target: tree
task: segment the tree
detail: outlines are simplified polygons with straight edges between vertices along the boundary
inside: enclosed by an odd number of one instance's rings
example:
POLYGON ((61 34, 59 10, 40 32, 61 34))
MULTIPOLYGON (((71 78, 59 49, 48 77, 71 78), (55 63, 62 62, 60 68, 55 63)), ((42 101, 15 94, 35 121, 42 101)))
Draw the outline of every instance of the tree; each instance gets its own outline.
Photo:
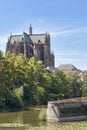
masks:
POLYGON ((0 59, 1 61, 4 57, 3 53, 0 49, 0 59))
MULTIPOLYGON (((43 77, 44 67, 42 61, 37 61, 33 56, 27 63, 25 73, 26 76, 24 77, 26 77, 25 80, 26 81, 24 85, 24 101, 25 99, 26 103, 31 104, 41 104, 42 101, 40 97, 45 94, 45 91, 43 87, 43 83, 44 79, 43 77), (40 96, 40 90, 42 94, 40 96)), ((44 96, 43 97, 44 99, 44 96)))
POLYGON ((66 79, 66 76, 63 71, 59 70, 56 70, 53 74, 53 89, 55 90, 53 90, 55 94, 56 98, 56 99, 60 99, 69 98, 67 97, 68 89, 67 83, 68 85, 68 83, 66 79))
POLYGON ((76 97, 81 97, 82 95, 82 85, 83 83, 80 76, 78 72, 67 72, 66 75, 68 81, 69 91, 69 97, 73 98, 76 97))
POLYGON ((85 75, 84 77, 83 75, 83 79, 82 92, 82 96, 87 96, 87 75, 85 75))

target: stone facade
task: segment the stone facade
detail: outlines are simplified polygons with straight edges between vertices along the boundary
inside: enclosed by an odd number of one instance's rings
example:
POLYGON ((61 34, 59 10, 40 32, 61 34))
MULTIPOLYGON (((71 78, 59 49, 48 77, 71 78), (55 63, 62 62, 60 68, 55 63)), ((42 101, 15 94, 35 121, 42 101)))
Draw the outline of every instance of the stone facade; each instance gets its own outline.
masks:
POLYGON ((28 34, 24 32, 23 33, 22 35, 10 35, 10 39, 9 37, 6 47, 6 52, 14 53, 18 55, 20 53, 24 54, 27 57, 25 58, 30 58, 34 56, 37 60, 42 60, 45 66, 45 67, 50 66, 54 66, 54 55, 55 54, 51 53, 50 46, 50 35, 46 33, 47 34, 32 34, 32 28, 30 24, 29 30, 29 34, 28 34))
POLYGON ((87 120, 87 116, 86 112, 87 108, 87 97, 78 97, 80 98, 65 99, 64 100, 50 101, 48 103, 46 116, 46 120, 49 122, 55 122, 64 121, 62 122, 66 121, 68 122, 69 121, 76 121, 87 120))
POLYGON ((58 66, 58 69, 64 71, 81 71, 79 70, 72 64, 62 64, 58 66))

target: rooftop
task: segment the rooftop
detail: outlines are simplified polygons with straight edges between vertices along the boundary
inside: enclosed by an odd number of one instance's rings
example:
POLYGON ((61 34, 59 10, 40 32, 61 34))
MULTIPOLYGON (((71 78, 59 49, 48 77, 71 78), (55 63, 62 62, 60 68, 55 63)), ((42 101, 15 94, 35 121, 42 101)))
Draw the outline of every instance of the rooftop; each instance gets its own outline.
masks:
POLYGON ((12 44, 22 42, 30 42, 28 43, 32 42, 38 44, 36 43, 43 44, 44 44, 46 39, 46 34, 34 34, 30 35, 24 32, 23 33, 22 35, 11 35, 10 38, 10 43, 12 44))
POLYGON ((34 35, 30 35, 30 37, 33 43, 38 43, 41 44, 39 43, 44 44, 45 43, 46 35, 47 34, 32 34, 34 35))
POLYGON ((58 66, 59 71, 60 70, 67 71, 78 70, 73 64, 62 64, 58 66))

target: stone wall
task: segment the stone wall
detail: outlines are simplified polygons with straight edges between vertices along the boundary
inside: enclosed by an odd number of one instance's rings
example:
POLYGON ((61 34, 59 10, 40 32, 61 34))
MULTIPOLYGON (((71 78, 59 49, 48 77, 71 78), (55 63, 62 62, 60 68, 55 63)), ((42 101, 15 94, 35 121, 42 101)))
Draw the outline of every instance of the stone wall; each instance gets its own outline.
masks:
POLYGON ((48 122, 52 122, 65 121, 72 121, 79 120, 83 120, 87 119, 87 97, 83 97, 85 98, 74 98, 76 99, 72 98, 74 99, 61 100, 54 102, 56 101, 52 102, 48 102, 47 113, 47 118, 46 118, 48 122))
POLYGON ((6 52, 15 53, 17 55, 20 53, 24 54, 26 58, 32 58, 30 57, 34 56, 33 51, 33 46, 32 48, 31 44, 22 42, 18 43, 14 44, 16 43, 12 44, 11 44, 8 42, 6 46, 6 52))

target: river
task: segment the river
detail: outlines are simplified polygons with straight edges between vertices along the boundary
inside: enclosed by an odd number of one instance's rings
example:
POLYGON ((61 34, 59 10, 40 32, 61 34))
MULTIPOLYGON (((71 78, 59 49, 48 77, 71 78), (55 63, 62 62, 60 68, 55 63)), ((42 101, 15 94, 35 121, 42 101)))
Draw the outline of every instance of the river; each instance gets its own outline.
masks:
MULTIPOLYGON (((0 130, 27 130, 27 128, 31 128, 30 129, 33 127, 36 128, 38 126, 54 126, 57 124, 53 123, 49 124, 48 122, 48 124, 44 121, 39 121, 38 117, 39 115, 40 110, 44 107, 43 106, 41 107, 32 107, 26 110, 11 112, 0 112, 0 130)), ((78 126, 80 130, 87 130, 87 121, 85 122, 76 122, 78 123, 74 122, 68 123, 69 122, 65 123, 57 123, 58 125, 58 130, 60 127, 63 128, 61 127, 66 128, 70 128, 68 129, 67 130, 71 129, 69 130, 75 130, 73 129, 77 130, 78 126)))
POLYGON ((39 115, 39 113, 42 107, 36 107, 34 108, 33 106, 32 108, 25 110, 13 112, 0 112, 0 130, 25 130, 26 128, 27 127, 32 126, 36 126, 45 125, 46 122, 42 121, 39 121, 38 117, 39 115))

